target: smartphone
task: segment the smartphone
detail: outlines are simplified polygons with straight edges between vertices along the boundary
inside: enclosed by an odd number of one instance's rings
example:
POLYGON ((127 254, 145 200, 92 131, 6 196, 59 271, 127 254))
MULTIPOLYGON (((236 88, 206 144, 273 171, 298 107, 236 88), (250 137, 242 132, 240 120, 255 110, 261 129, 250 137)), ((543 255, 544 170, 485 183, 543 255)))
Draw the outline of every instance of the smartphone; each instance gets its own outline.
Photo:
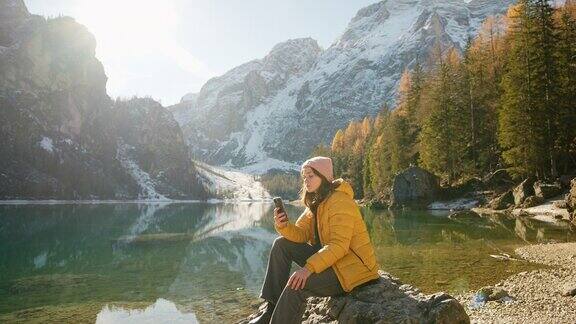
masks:
POLYGON ((285 210, 283 202, 281 197, 274 197, 273 199, 275 206, 275 207, 279 209, 279 213, 281 212, 285 212, 285 210))

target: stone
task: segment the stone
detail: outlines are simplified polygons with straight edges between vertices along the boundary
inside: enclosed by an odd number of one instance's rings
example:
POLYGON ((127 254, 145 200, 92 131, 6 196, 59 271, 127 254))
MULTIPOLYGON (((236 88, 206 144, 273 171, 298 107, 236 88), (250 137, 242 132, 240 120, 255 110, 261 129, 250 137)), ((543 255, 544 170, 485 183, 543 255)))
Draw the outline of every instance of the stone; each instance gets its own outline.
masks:
POLYGON ((514 197, 512 191, 513 190, 509 190, 507 191, 501 195, 491 200, 488 205, 490 209, 491 208, 496 210, 500 210, 505 209, 514 204, 514 197))
POLYGON ((417 289, 402 283, 381 270, 379 280, 374 284, 357 289, 344 296, 324 298, 318 297, 309 298, 304 317, 302 319, 302 323, 328 323, 332 322, 341 323, 469 323, 470 320, 463 307, 458 301, 448 294, 442 293, 427 295, 416 293, 417 289))
POLYGON ((561 291, 561 295, 565 297, 567 297, 576 296, 576 283, 569 283, 565 284, 561 291))
POLYGON ((553 206, 557 208, 566 209, 568 208, 568 204, 567 204, 566 200, 558 200, 553 202, 553 206))
POLYGON ((520 206, 524 201, 527 197, 535 195, 533 186, 536 179, 532 177, 529 177, 523 181, 516 187, 513 189, 514 202, 516 206, 520 206))
POLYGON ((488 287, 483 287, 478 290, 477 293, 483 300, 488 301, 496 301, 501 300, 501 299, 506 297, 510 297, 507 291, 499 287, 498 287, 486 286, 488 287))
POLYGON ((440 190, 439 181, 435 175, 428 171, 419 167, 413 166, 408 168, 396 175, 393 181, 391 195, 391 203, 390 208, 399 208, 407 206, 425 207, 428 203, 436 198, 440 190))
MULTIPOLYGON (((372 284, 357 288, 344 295, 331 297, 311 297, 307 299, 301 322, 309 324, 314 323, 464 323, 470 323, 470 320, 462 305, 453 297, 443 292, 427 295, 420 293, 418 289, 403 283, 384 271, 379 271, 380 277, 372 284)), ((252 315, 246 319, 238 322, 238 324, 245 324, 255 315, 252 315)))
POLYGON ((542 204, 544 201, 544 199, 540 197, 536 196, 528 196, 521 205, 524 208, 528 208, 536 206, 542 204))
POLYGON ((541 181, 536 181, 533 186, 535 195, 544 199, 546 199, 559 195, 562 191, 562 189, 559 183, 555 183, 551 184, 549 183, 545 183, 541 181))

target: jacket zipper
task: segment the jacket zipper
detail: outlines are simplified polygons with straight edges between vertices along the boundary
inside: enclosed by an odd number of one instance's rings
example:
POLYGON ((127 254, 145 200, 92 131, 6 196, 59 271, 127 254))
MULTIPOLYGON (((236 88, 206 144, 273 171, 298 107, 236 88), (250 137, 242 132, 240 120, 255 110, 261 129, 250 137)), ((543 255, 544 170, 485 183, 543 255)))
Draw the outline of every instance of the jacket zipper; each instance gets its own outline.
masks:
MULTIPOLYGON (((317 213, 318 215, 316 215, 315 216, 315 221, 318 223, 314 225, 317 226, 318 226, 318 235, 319 237, 317 239, 320 241, 321 247, 322 245, 321 241, 322 242, 320 238, 320 232, 318 216, 319 215, 320 214, 319 209, 322 205, 323 201, 319 207, 318 208, 317 213)), ((372 271, 365 263, 361 257, 350 247, 350 249, 360 260, 365 267, 370 271, 372 271)))
POLYGON ((370 269, 365 263, 361 257, 351 248, 350 249, 360 260, 363 264, 365 266, 369 269, 370 269))

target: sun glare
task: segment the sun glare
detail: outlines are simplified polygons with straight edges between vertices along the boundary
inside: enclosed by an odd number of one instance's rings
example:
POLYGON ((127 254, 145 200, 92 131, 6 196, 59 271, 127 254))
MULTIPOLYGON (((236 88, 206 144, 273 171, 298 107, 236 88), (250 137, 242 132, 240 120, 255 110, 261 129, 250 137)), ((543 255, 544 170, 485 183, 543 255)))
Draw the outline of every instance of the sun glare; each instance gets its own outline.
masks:
POLYGON ((98 38, 98 53, 105 54, 111 52, 121 52, 131 55, 135 52, 140 53, 151 50, 175 37, 178 18, 173 5, 170 1, 164 1, 160 6, 158 2, 129 0, 116 1, 110 0, 102 0, 98 1, 82 1, 78 9, 77 20, 88 27, 98 38))
POLYGON ((180 45, 177 39, 178 29, 178 15, 176 7, 172 1, 126 0, 118 1, 108 0, 90 1, 79 1, 74 15, 77 21, 87 27, 97 38, 96 56, 104 62, 109 80, 109 85, 114 84, 109 88, 121 88, 129 81, 132 76, 126 74, 126 69, 119 65, 128 60, 136 64, 142 64, 142 73, 147 73, 152 63, 148 59, 157 59, 161 57, 172 61, 180 68, 194 75, 205 78, 214 75, 205 66, 188 51, 180 45))

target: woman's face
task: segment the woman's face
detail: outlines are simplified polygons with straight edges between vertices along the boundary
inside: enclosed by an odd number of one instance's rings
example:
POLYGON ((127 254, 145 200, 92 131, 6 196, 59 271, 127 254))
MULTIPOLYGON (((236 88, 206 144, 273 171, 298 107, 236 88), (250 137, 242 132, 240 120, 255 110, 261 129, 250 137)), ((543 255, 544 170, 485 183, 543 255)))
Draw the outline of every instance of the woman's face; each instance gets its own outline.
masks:
POLYGON ((311 168, 312 167, 304 167, 302 174, 303 179, 305 187, 307 192, 314 192, 320 187, 322 180, 320 177, 315 174, 311 168))

